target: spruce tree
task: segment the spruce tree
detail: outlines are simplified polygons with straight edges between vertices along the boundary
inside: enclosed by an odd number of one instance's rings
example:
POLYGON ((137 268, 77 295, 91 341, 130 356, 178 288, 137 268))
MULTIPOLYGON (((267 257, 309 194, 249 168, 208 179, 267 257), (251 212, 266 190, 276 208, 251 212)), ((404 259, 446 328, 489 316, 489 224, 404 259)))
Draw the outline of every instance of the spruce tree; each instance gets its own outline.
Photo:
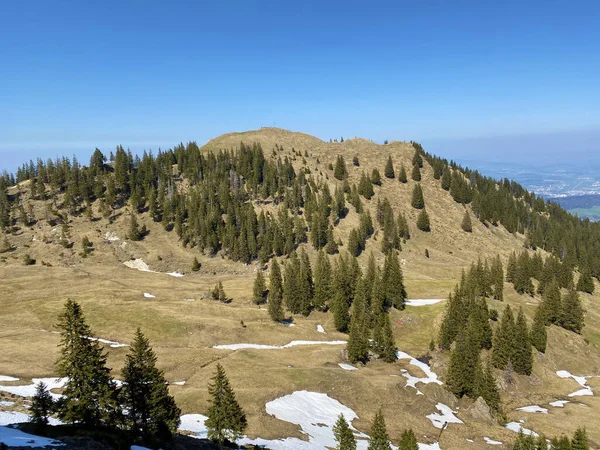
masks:
POLYGON ((303 315, 307 316, 310 312, 312 308, 312 305, 314 289, 312 269, 309 258, 305 250, 303 248, 300 253, 300 268, 298 276, 298 280, 300 300, 300 311, 303 315))
POLYGON ((381 180, 381 176, 378 169, 376 168, 375 167, 372 171, 371 177, 370 179, 372 184, 376 185, 381 186, 382 182, 381 180))
POLYGON ((283 285, 280 267, 276 259, 272 260, 269 282, 268 303, 268 312, 272 320, 279 322, 284 319, 283 302, 283 285))
POLYGON ((441 186, 443 190, 449 191, 451 184, 451 174, 449 166, 445 166, 441 179, 441 186))
POLYGON ((589 450, 589 442, 586 430, 585 428, 578 427, 573 436, 571 443, 571 450, 589 450))
POLYGON ((192 271, 196 272, 200 270, 201 266, 200 262, 198 261, 197 257, 194 257, 194 258, 191 269, 192 269, 192 271))
POLYGON ((516 277, 517 265, 516 253, 513 251, 509 256, 507 267, 506 281, 510 283, 515 281, 516 277))
POLYGON ((253 291, 253 302, 258 305, 266 303, 266 299, 267 289, 266 284, 262 270, 258 270, 257 275, 254 282, 253 291))
POLYGON ((504 275, 503 267, 499 254, 494 259, 492 263, 491 270, 491 280, 493 288, 493 298, 500 301, 503 301, 504 275))
POLYGON ((412 174, 412 179, 417 182, 420 182, 422 178, 421 176, 421 172, 418 165, 413 165, 412 174))
POLYGON ((415 209, 422 209, 426 206, 425 205, 422 188, 420 184, 418 182, 413 189, 411 204, 415 209))
POLYGON ((562 301, 562 312, 560 320, 560 325, 567 330, 580 334, 584 325, 584 311, 582 307, 578 292, 575 289, 571 288, 562 301))
POLYGON ((360 240, 358 233, 356 229, 352 229, 350 232, 347 245, 347 249, 350 254, 355 257, 359 256, 362 251, 360 240))
POLYGON ((500 324, 496 329, 493 342, 492 355, 492 363, 495 368, 501 369, 505 369, 512 360, 513 356, 515 328, 514 318, 509 304, 507 305, 504 311, 500 324))
POLYGON ((381 328, 381 335, 378 354, 380 358, 389 363, 396 361, 396 347, 392 329, 391 327, 389 315, 388 313, 381 313, 379 320, 382 325, 381 328))
POLYGON ((392 160, 391 155, 390 155, 387 160, 384 172, 385 177, 391 179, 395 178, 395 174, 392 160))
POLYGON ((382 277, 383 291, 384 292, 385 306, 392 306, 398 309, 404 309, 404 302, 407 298, 407 294, 404 285, 403 273, 400 264, 399 257, 395 251, 389 251, 386 256, 382 277))
POLYGON ((540 352, 545 353, 547 340, 547 334, 545 326, 546 321, 543 309, 540 304, 536 309, 534 317, 533 325, 532 325, 530 337, 532 345, 540 352))
POLYGON ((336 449, 339 450, 356 450, 356 440, 352 431, 348 423, 344 418, 343 414, 340 414, 333 428, 335 440, 337 444, 336 449))
POLYGON ((466 232, 472 232, 472 225, 470 217, 468 211, 465 211, 465 214, 462 221, 461 226, 462 230, 466 232))
POLYGON ((516 373, 527 375, 530 375, 533 367, 533 361, 532 346, 530 340, 530 336, 527 324, 523 310, 520 308, 518 313, 514 330, 514 351, 511 359, 516 373))
POLYGON ((481 396, 492 410, 497 411, 500 409, 500 403, 501 401, 499 392, 491 363, 488 361, 485 367, 480 373, 477 391, 477 395, 481 396))
POLYGON ((426 209, 422 209, 418 216, 417 221, 417 228, 422 231, 427 232, 431 231, 430 230, 430 222, 429 217, 426 211, 426 209))
POLYGON ((325 247, 326 254, 333 255, 337 253, 338 253, 338 245, 335 240, 334 237, 333 232, 333 228, 330 224, 329 227, 327 231, 327 243, 325 247))
POLYGON ((412 429, 408 429, 403 432, 398 446, 398 450, 420 450, 417 442, 416 437, 412 429))
POLYGON ((302 310, 302 299, 300 273, 300 262, 296 252, 293 252, 290 258, 286 263, 284 273, 283 296, 287 310, 288 310, 293 314, 299 314, 302 310))
POLYGON ((593 294, 594 290, 594 284, 593 279, 591 273, 588 269, 584 269, 581 273, 577 283, 577 291, 584 292, 589 294, 593 294))
POLYGON ((208 438, 221 444, 227 441, 234 442, 241 437, 247 426, 247 420, 244 412, 238 403, 234 392, 222 366, 217 362, 216 372, 207 388, 211 397, 211 403, 207 415, 208 417, 205 422, 208 432, 208 438))
POLYGON ((313 304, 315 308, 322 311, 326 309, 327 302, 331 299, 332 293, 332 269, 327 255, 321 250, 318 254, 315 270, 314 279, 314 289, 313 304))
POLYGON ((367 322, 368 324, 367 309, 367 293, 364 279, 361 277, 357 284, 355 296, 352 309, 352 315, 350 321, 350 332, 347 344, 348 359, 353 363, 359 362, 366 363, 368 356, 369 344, 367 322))
POLYGON ((562 311, 560 288, 555 278, 550 283, 544 290, 542 297, 542 302, 540 306, 542 307, 547 325, 559 323, 562 311))
POLYGON ((334 172, 334 177, 339 180, 342 180, 346 178, 347 174, 344 158, 340 155, 337 156, 334 172))
POLYGON ((133 241, 140 241, 142 238, 142 234, 139 228, 138 222, 135 214, 131 214, 130 223, 130 228, 128 234, 128 238, 133 241))
POLYGON ((368 450, 391 450, 390 440, 387 431, 385 422, 382 411, 380 409, 376 414, 372 423, 368 446, 368 450))
POLYGON ((93 334, 86 322, 79 304, 68 298, 63 312, 58 319, 58 326, 61 330, 61 354, 56 364, 58 375, 68 379, 63 389, 64 398, 61 402, 58 409, 59 418, 66 423, 78 423, 90 428, 112 425, 120 412, 115 400, 115 384, 110 374, 110 370, 106 365, 107 356, 93 334))
POLYGON ((30 406, 31 416, 30 421, 39 426, 44 426, 48 424, 48 418, 54 409, 54 403, 51 395, 47 388, 47 385, 40 381, 36 386, 36 393, 32 399, 31 408, 30 406))
POLYGON ((406 170, 404 164, 402 164, 400 170, 398 177, 399 182, 403 183, 407 183, 407 175, 406 170))
POLYGON ((459 333, 456 345, 451 354, 446 383, 449 389, 459 398, 466 395, 471 396, 476 392, 477 386, 477 375, 481 370, 479 358, 480 349, 479 338, 477 331, 477 324, 472 316, 468 318, 467 326, 459 333))
POLYGON ((173 397, 169 394, 168 385, 163 372, 156 367, 157 357, 150 345, 149 341, 138 327, 126 359, 122 374, 124 383, 122 390, 123 406, 128 412, 126 418, 134 432, 147 436, 156 435, 163 437, 168 437, 177 430, 180 420, 181 411, 176 405, 173 397))

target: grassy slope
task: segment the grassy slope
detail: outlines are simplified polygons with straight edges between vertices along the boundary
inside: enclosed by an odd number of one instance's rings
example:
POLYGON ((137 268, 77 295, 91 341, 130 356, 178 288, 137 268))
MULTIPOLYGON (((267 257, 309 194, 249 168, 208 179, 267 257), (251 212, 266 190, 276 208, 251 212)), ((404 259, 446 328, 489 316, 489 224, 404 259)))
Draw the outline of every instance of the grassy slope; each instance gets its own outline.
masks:
MULTIPOLYGON (((433 412, 437 400, 452 406, 452 399, 443 388, 431 385, 420 389, 427 395, 415 397, 414 390, 404 388, 404 378, 391 377, 404 368, 419 376, 419 370, 401 361, 390 366, 376 362, 353 372, 342 371, 336 364, 343 361, 342 347, 330 346, 301 347, 271 351, 249 350, 233 352, 208 348, 216 344, 246 342, 282 345, 294 339, 345 339, 344 335, 333 332, 332 316, 320 312, 297 318, 295 328, 270 323, 267 312, 250 303, 251 287, 256 268, 223 259, 200 257, 203 267, 199 273, 188 273, 195 250, 181 248, 174 233, 168 233, 145 216, 140 219, 151 231, 142 243, 124 241, 127 220, 124 214, 111 225, 103 219, 91 223, 82 218, 72 218, 71 229, 75 250, 64 250, 57 242, 43 243, 59 236, 44 221, 10 239, 17 249, 0 257, 0 374, 28 377, 53 375, 59 336, 38 330, 51 329, 66 297, 80 301, 91 325, 98 336, 127 343, 140 325, 150 338, 169 381, 187 381, 185 386, 172 386, 172 391, 184 412, 205 412, 208 398, 206 386, 217 360, 223 364, 249 417, 249 434, 270 437, 297 435, 297 427, 266 415, 265 402, 302 388, 327 393, 357 411, 361 419, 354 424, 365 432, 377 406, 383 408, 392 438, 397 439, 405 427, 412 426, 423 441, 436 440, 439 433, 424 416, 433 412), (185 271, 185 278, 135 271, 119 264, 132 257, 143 258, 155 271, 185 271), (202 297, 219 279, 234 302, 225 306, 202 297), (94 256, 84 259, 77 255, 82 235, 87 235, 95 244, 94 256), (22 266, 23 254, 52 263, 54 267, 22 266), (110 244, 101 239, 108 230, 116 233, 122 240, 110 244), (325 335, 315 332, 318 323, 328 331, 325 335), (143 298, 144 291, 156 295, 156 299, 143 298)), ((411 298, 445 297, 460 275, 460 271, 480 256, 502 255, 505 260, 512 250, 522 247, 522 237, 508 234, 502 227, 488 228, 475 220, 472 235, 459 229, 464 211, 434 179, 427 163, 422 171, 425 199, 432 226, 432 233, 421 233, 415 226, 417 212, 409 205, 414 181, 403 185, 396 180, 386 180, 368 205, 374 218, 377 199, 387 195, 396 211, 401 210, 408 216, 413 237, 404 247, 402 255, 408 293, 411 298), (430 250, 431 259, 424 258, 425 247, 430 250)), ((517 377, 514 384, 504 386, 508 412, 511 418, 524 418, 531 427, 551 435, 572 431, 579 425, 586 424, 594 440, 600 443, 600 432, 594 425, 594 415, 600 407, 596 398, 582 398, 589 408, 573 404, 545 415, 510 412, 517 406, 550 402, 578 389, 573 380, 561 380, 553 373, 562 368, 578 375, 600 374, 600 312, 597 307, 598 295, 583 297, 588 313, 584 337, 591 341, 588 346, 582 338, 553 327, 549 332, 549 351, 538 358, 531 378, 517 377)), ((291 148, 308 152, 307 163, 313 174, 326 178, 333 188, 336 181, 326 166, 342 153, 348 164, 350 182, 357 182, 363 169, 368 173, 377 166, 382 174, 386 158, 391 154, 397 168, 402 162, 410 173, 413 150, 409 144, 397 142, 382 146, 358 138, 330 144, 310 136, 272 128, 258 131, 226 135, 209 142, 205 148, 234 148, 241 142, 260 141, 268 157, 276 142, 286 149, 278 154, 291 156, 291 148), (361 167, 350 166, 355 153, 360 157, 361 167)), ((417 356, 425 353, 444 310, 443 303, 428 307, 393 311, 394 331, 399 348, 417 356)), ((499 427, 467 420, 466 426, 451 425, 441 438, 442 449, 464 448, 465 438, 480 439, 484 434, 507 442, 515 436, 499 427)), ((506 284, 506 303, 524 307, 530 318, 539 299, 519 296, 506 284)), ((349 231, 359 223, 353 211, 337 227, 335 233, 345 241, 349 231)), ((120 369, 126 349, 109 349, 111 366, 120 369)), ((360 261, 363 265, 371 249, 381 263, 378 241, 371 239, 360 261)), ((446 355, 435 354, 433 364, 438 374, 444 374, 446 355)), ((42 203, 35 205, 40 218, 44 209, 42 203)), ((592 379, 589 385, 600 387, 599 379, 592 379)), ((499 311, 505 305, 490 301, 499 311)), ((299 169, 302 157, 294 161, 299 169)), ((470 402, 463 401, 461 410, 470 402)))

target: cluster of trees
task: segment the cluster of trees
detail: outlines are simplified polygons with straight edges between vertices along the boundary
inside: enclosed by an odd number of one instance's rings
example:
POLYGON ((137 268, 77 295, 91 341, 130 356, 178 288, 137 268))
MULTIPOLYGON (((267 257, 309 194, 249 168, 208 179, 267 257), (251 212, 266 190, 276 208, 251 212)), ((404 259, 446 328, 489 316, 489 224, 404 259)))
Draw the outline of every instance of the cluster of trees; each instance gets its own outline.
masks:
POLYGON ((385 254, 392 249, 401 250, 401 241, 406 242, 411 236, 407 219, 401 211, 395 219, 394 213, 390 202, 386 196, 382 202, 378 199, 377 208, 377 214, 376 218, 382 230, 383 234, 381 242, 381 251, 385 254))
MULTIPOLYGON (((380 409, 375 415, 371 427, 368 444, 368 450, 391 450, 392 448, 385 421, 382 411, 380 409)), ((356 450, 357 446, 356 439, 350 426, 343 415, 341 413, 333 428, 335 440, 337 444, 336 450, 356 450)), ((403 432, 398 446, 398 450, 418 450, 419 447, 414 433, 412 429, 408 429, 403 432)))
MULTIPOLYGON (((118 383, 113 379, 107 366, 107 356, 86 321, 79 304, 69 299, 65 304, 64 310, 59 317, 58 325, 61 330, 61 352, 57 362, 58 376, 66 378, 62 399, 54 401, 46 386, 41 382, 37 385, 31 408, 32 422, 40 426, 48 425, 48 416, 55 414, 65 423, 79 426, 88 430, 122 430, 130 432, 132 440, 139 439, 150 443, 169 439, 179 426, 181 412, 168 390, 168 384, 163 372, 156 367, 157 357, 145 336, 138 327, 121 373, 123 383, 118 383)), ((222 443, 227 440, 234 441, 242 436, 247 424, 245 413, 236 400, 235 394, 221 365, 217 363, 216 372, 208 388, 211 400, 206 423, 209 439, 222 443)))
POLYGON ((564 435, 559 438, 554 438, 550 440, 550 445, 544 435, 540 435, 536 437, 519 433, 513 449, 516 450, 589 450, 589 442, 586 430, 583 428, 579 427, 575 432, 572 439, 570 439, 564 435))

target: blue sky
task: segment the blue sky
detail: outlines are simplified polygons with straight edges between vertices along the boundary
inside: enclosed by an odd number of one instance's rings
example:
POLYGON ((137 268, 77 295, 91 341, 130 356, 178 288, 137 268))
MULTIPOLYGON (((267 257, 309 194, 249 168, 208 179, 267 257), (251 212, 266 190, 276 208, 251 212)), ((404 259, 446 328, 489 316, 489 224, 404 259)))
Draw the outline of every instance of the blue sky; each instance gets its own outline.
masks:
POLYGON ((326 138, 338 136, 359 136, 379 141, 386 139, 418 140, 435 153, 457 159, 474 156, 482 158, 516 142, 516 155, 537 159, 556 135, 567 136, 571 154, 591 145, 589 136, 600 134, 600 3, 593 1, 459 1, 390 2, 320 1, 289 2, 275 1, 168 2, 142 1, 67 2, 59 1, 4 2, 0 16, 0 168, 14 169, 16 164, 31 157, 75 154, 87 157, 96 146, 107 151, 120 144, 133 150, 167 148, 180 141, 196 140, 201 143, 219 134, 274 125, 326 138), (521 146, 519 136, 528 136, 527 145, 521 146))

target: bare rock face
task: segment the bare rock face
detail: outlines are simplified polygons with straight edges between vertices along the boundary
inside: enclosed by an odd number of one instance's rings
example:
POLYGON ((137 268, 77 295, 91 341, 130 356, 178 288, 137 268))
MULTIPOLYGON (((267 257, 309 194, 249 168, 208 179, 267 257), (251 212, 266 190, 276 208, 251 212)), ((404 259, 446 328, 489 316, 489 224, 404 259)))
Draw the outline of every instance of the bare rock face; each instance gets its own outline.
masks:
POLYGON ((489 424, 494 424, 496 423, 492 415, 490 408, 482 397, 479 397, 472 405, 465 409, 463 413, 463 417, 477 422, 489 424))

